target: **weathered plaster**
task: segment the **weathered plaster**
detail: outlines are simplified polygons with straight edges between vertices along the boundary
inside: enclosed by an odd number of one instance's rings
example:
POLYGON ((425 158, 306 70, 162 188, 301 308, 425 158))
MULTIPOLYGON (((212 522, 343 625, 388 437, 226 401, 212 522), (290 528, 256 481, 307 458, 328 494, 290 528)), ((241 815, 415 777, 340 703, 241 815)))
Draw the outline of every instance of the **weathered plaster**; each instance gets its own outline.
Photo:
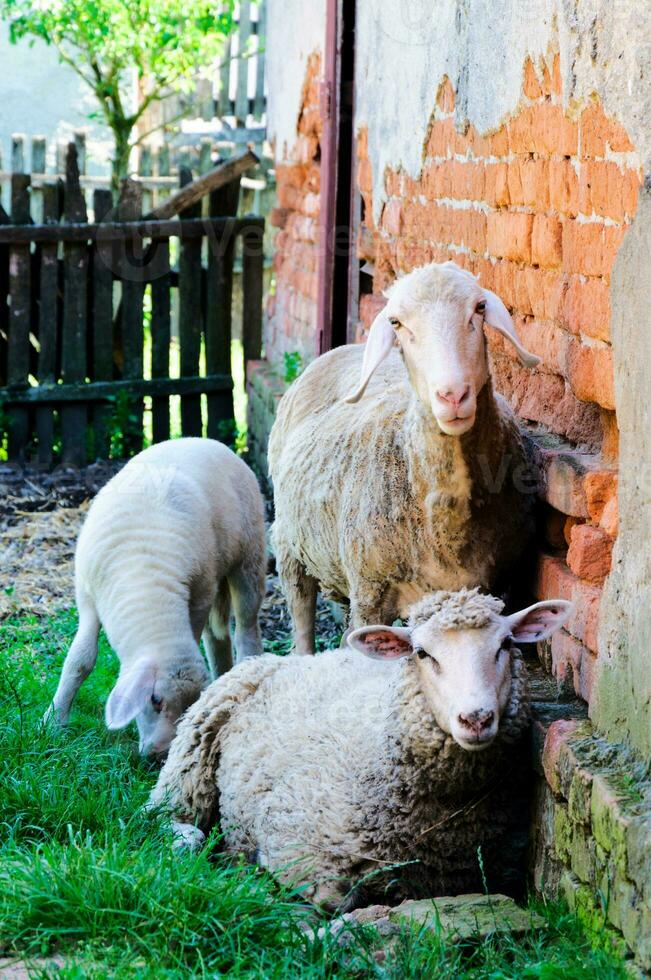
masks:
POLYGON ((268 114, 267 131, 268 137, 275 145, 275 154, 278 161, 286 158, 296 139, 302 88, 305 76, 308 56, 315 51, 323 51, 325 42, 326 14, 325 0, 268 0, 266 52, 268 80, 268 114))
POLYGON ((606 583, 601 606, 600 656, 591 716, 599 726, 616 738, 629 737, 632 744, 647 756, 651 754, 651 408, 649 400, 651 389, 651 329, 649 313, 649 264, 651 253, 651 192, 645 189, 640 195, 636 220, 626 236, 617 258, 612 281, 612 335, 615 365, 615 384, 618 422, 620 430, 619 499, 620 527, 613 558, 613 569, 606 583))
POLYGON ((382 176, 386 167, 402 167, 415 178, 420 170, 424 143, 439 84, 447 74, 457 94, 456 111, 459 128, 471 121, 481 133, 496 129, 516 107, 521 97, 523 65, 528 54, 535 60, 552 49, 560 51, 565 105, 581 105, 596 91, 602 98, 606 111, 624 123, 647 169, 651 166, 651 131, 647 123, 651 112, 651 85, 644 78, 651 68, 651 5, 632 0, 495 0, 439 0, 435 7, 425 0, 365 0, 357 5, 357 127, 368 125, 370 158, 373 169, 376 217, 382 204, 382 176))

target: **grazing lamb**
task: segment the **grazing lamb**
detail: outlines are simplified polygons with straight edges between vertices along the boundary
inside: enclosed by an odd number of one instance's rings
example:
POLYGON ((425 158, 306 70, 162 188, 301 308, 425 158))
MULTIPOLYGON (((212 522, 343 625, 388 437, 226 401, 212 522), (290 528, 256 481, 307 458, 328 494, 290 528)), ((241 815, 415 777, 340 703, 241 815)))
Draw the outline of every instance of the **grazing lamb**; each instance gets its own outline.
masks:
POLYGON ((49 714, 65 725, 77 690, 95 666, 100 622, 120 660, 120 676, 106 703, 106 724, 115 730, 137 720, 142 754, 164 755, 173 737, 178 718, 197 698, 210 679, 198 645, 202 634, 213 677, 232 667, 229 627, 231 601, 235 616, 235 646, 239 659, 262 653, 258 616, 265 589, 265 544, 263 502, 255 476, 244 462, 225 446, 209 439, 185 438, 157 444, 136 456, 103 488, 93 502, 78 539, 75 560, 75 580, 79 627, 64 664, 49 714))
POLYGON ((314 616, 317 587, 338 601, 350 600, 350 621, 354 628, 369 622, 393 622, 409 605, 430 591, 475 586, 497 590, 524 550, 533 525, 531 473, 519 431, 507 404, 494 394, 489 377, 483 324, 493 326, 514 346, 522 362, 531 367, 539 361, 520 346, 509 313, 496 295, 480 287, 475 277, 451 262, 417 269, 392 286, 387 305, 373 323, 365 349, 356 344, 338 348, 315 360, 282 398, 269 442, 269 466, 274 485, 276 518, 272 534, 281 579, 293 622, 296 652, 314 653, 314 616))
POLYGON ((408 628, 368 626, 351 634, 348 650, 331 651, 313 658, 267 656, 239 665, 208 688, 183 719, 149 803, 166 807, 178 838, 193 847, 219 821, 228 851, 245 853, 285 879, 313 884, 312 900, 331 908, 420 894, 449 894, 481 886, 476 848, 480 845, 488 873, 499 871, 508 832, 508 813, 528 751, 522 736, 528 726, 526 669, 513 641, 532 642, 549 636, 570 614, 570 602, 544 601, 508 617, 501 615, 503 603, 496 598, 467 589, 430 594, 412 607, 408 628))

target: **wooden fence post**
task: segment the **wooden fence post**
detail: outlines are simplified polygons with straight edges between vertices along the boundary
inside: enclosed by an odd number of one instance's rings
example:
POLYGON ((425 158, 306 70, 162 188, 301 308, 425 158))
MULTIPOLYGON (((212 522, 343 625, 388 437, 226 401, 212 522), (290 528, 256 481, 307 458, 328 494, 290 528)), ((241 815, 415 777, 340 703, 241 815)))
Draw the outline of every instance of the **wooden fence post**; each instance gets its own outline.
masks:
POLYGON ((264 258, 263 240, 264 228, 259 226, 251 226, 243 232, 242 239, 243 269, 243 308, 242 321, 245 368, 249 360, 256 360, 260 358, 262 345, 262 318, 264 258))
MULTIPOLYGON (((121 320, 123 344, 123 378, 128 379, 143 378, 143 350, 144 344, 143 321, 143 298, 144 294, 143 273, 140 262, 144 254, 144 243, 133 238, 125 242, 121 257, 122 300, 121 307, 121 320)), ((139 219, 142 213, 142 199, 140 186, 134 181, 127 179, 122 182, 120 201, 118 206, 120 221, 131 221, 139 219)), ((129 415, 133 417, 133 432, 128 431, 126 443, 129 452, 138 452, 142 448, 143 426, 143 398, 138 398, 129 403, 129 415)))
MULTIPOLYGON (((9 307, 7 302, 9 290, 9 246, 0 244, 0 385, 4 386, 7 382, 7 358, 9 323, 9 307)), ((0 225, 9 224, 10 219, 4 210, 0 201, 0 225)))
MULTIPOLYGON (((201 260, 201 240, 181 240, 179 263, 179 296, 180 314, 179 318, 180 350, 180 367, 182 376, 190 376, 199 374, 202 329, 201 304, 202 267, 201 260)), ((194 394, 186 394, 181 396, 181 408, 182 430, 184 436, 202 436, 201 396, 194 394)), ((193 218, 202 216, 200 202, 180 213, 182 218, 193 218)), ((191 170, 181 166, 180 171, 180 183, 183 187, 192 180, 191 170)))
MULTIPOLYGON (((206 374, 231 372, 233 270, 236 235, 226 228, 218 243, 209 238, 206 298, 205 306, 206 316, 206 374)), ((224 423, 232 423, 234 419, 233 390, 210 393, 207 397, 208 412, 207 433, 208 437, 225 441, 224 423)), ((237 216, 241 177, 210 194, 209 211, 211 217, 237 216)))
MULTIPOLYGON (((58 287, 59 283, 58 247, 56 243, 40 245, 40 274, 39 337, 40 349, 38 359, 38 384, 54 384, 56 380, 58 323, 59 317, 58 287)), ((52 452, 54 432, 54 413, 51 405, 37 406, 36 415, 36 428, 38 439, 38 461, 40 466, 48 466, 52 461, 52 452)), ((61 213, 60 189, 57 184, 45 184, 42 189, 43 211, 43 223, 58 223, 61 213)))
MULTIPOLYGON (((27 385, 30 363, 31 278, 30 245, 16 244, 9 247, 9 294, 11 299, 8 338, 7 379, 8 385, 27 385)), ((11 413, 8 445, 10 458, 24 459, 30 435, 29 410, 26 406, 13 406, 11 413)), ((13 224, 27 224, 30 220, 30 203, 29 192, 31 181, 29 175, 13 172, 11 183, 11 215, 13 224)))
MULTIPOLYGON (((62 375, 65 382, 85 382, 87 367, 87 305, 88 247, 85 243, 66 243, 64 247, 64 306, 62 340, 62 375)), ((65 464, 80 466, 85 463, 87 453, 86 442, 87 408, 85 404, 72 404, 61 406, 62 460, 65 464)), ((87 222, 87 214, 85 201, 80 185, 76 145, 71 142, 68 146, 66 161, 66 176, 64 200, 64 218, 67 223, 87 222)))
MULTIPOLYGON (((111 242, 100 243, 96 240, 92 252, 92 380, 113 380, 113 270, 114 248, 111 242)), ((93 407, 94 453, 95 458, 108 458, 110 447, 110 437, 108 425, 111 414, 110 405, 100 404, 93 407)), ((111 190, 95 189, 93 197, 94 222, 102 222, 113 211, 113 198, 111 190)))

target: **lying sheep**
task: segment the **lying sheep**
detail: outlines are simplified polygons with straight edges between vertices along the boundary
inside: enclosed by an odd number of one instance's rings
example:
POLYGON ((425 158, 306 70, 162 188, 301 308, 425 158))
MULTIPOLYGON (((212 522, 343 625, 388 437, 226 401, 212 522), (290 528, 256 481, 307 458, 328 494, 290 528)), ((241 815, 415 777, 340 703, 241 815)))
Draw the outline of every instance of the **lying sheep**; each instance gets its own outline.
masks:
POLYGON ((265 589, 265 546, 263 502, 255 476, 243 461, 221 443, 207 439, 187 438, 160 443, 135 456, 100 492, 92 504, 78 540, 75 559, 75 580, 79 627, 63 666, 61 677, 49 713, 65 725, 79 687, 95 666, 100 622, 120 660, 120 676, 106 703, 106 724, 115 730, 137 720, 142 754, 165 754, 172 739, 179 716, 195 701, 210 679, 198 645, 202 634, 213 677, 232 667, 229 627, 231 601, 235 616, 235 646, 239 659, 262 653, 258 616, 265 589))
POLYGON ((330 908, 423 894, 450 894, 480 886, 477 849, 480 845, 488 870, 498 865, 505 840, 505 803, 514 793, 514 769, 526 746, 518 743, 528 724, 526 669, 513 641, 533 642, 549 636, 570 614, 570 602, 544 601, 508 617, 501 615, 504 603, 477 590, 430 594, 412 607, 408 628, 368 626, 352 633, 348 650, 331 651, 315 658, 266 656, 239 666, 209 687, 182 720, 149 804, 166 806, 179 837, 194 846, 219 821, 228 851, 246 853, 283 878, 314 885, 310 897, 330 908))
POLYGON ((314 653, 314 615, 317 586, 337 601, 349 601, 352 627, 402 618, 409 605, 431 590, 478 586, 497 589, 522 553, 532 529, 532 489, 528 463, 519 431, 508 405, 491 390, 483 328, 485 322, 504 335, 528 367, 539 361, 520 346, 509 313, 496 295, 480 286, 472 275, 450 262, 415 270, 392 286, 387 306, 374 321, 365 348, 355 345, 337 348, 313 362, 282 398, 269 442, 269 466, 274 485, 276 518, 272 534, 280 575, 294 625, 295 650, 300 653, 314 653))

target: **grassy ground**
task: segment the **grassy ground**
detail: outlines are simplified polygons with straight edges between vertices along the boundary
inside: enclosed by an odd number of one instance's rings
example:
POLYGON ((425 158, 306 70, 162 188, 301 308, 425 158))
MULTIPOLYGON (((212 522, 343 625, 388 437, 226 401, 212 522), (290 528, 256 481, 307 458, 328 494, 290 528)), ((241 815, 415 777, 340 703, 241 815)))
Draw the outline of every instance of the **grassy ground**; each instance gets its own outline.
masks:
POLYGON ((601 950, 591 948, 576 921, 560 906, 538 906, 549 926, 519 943, 506 938, 456 945, 430 932, 406 931, 391 950, 381 953, 374 933, 357 926, 345 949, 332 938, 310 939, 301 927, 314 922, 313 914, 296 893, 280 890, 266 874, 218 853, 218 841, 200 855, 175 855, 153 817, 140 812, 156 774, 135 755, 133 732, 111 735, 103 728, 102 705, 116 675, 114 659, 103 640, 97 670, 82 688, 68 732, 44 730, 39 723, 76 625, 75 613, 65 612, 51 618, 15 617, 0 624, 0 955, 43 960, 58 953, 64 964, 59 970, 37 965, 33 975, 66 978, 137 978, 235 977, 521 978, 614 980, 626 976, 622 966, 601 950))

